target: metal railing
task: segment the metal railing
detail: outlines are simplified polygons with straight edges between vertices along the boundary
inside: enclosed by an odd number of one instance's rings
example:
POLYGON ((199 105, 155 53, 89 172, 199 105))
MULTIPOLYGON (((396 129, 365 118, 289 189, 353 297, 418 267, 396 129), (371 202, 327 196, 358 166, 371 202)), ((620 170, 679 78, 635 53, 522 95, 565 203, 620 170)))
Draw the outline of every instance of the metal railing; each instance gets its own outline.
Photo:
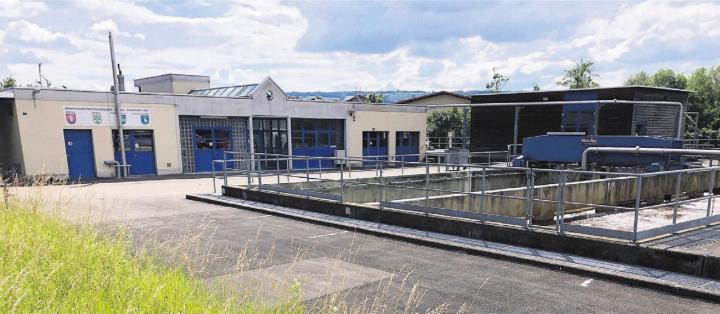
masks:
MULTIPOLYGON (((475 220, 482 223, 491 222, 518 226, 526 229, 551 230, 560 234, 573 233, 635 242, 718 222, 720 218, 714 211, 714 204, 718 167, 711 167, 647 173, 626 173, 510 167, 498 165, 431 163, 423 161, 387 160, 376 158, 350 157, 319 157, 237 152, 228 152, 223 160, 214 161, 213 165, 222 163, 223 185, 228 186, 228 177, 234 174, 247 176, 247 185, 254 188, 348 203, 363 203, 378 207, 381 212, 389 208, 411 211, 426 216, 431 215, 475 220), (311 161, 332 160, 337 169, 310 169, 311 161), (282 161, 289 163, 306 162, 305 169, 293 171, 279 167, 282 161), (462 198, 459 203, 471 204, 467 209, 443 205, 448 198, 462 198), (353 170, 352 165, 369 161, 374 163, 374 172, 357 169, 353 170), (498 186, 503 175, 513 182, 523 182, 512 186, 498 186), (260 160, 275 160, 274 168, 257 166, 260 160), (456 167, 464 170, 451 172, 442 171, 442 167, 456 167), (453 180, 462 182, 460 189, 445 183, 453 180), (647 220, 653 215, 665 215, 667 219, 647 220), (703 202, 703 213, 691 208, 703 202), (662 183, 673 188, 668 192, 659 187, 662 183), (593 188, 597 195, 583 199, 577 195, 592 195, 593 188), (351 177, 353 173, 364 172, 364 176, 351 177), (704 188, 699 185, 702 180, 707 180, 704 188), (501 204, 501 207, 490 208, 491 204, 501 204), (404 176, 411 169, 412 176, 404 176)), ((217 170, 213 166, 213 188, 216 193, 215 181, 217 170)))
POLYGON ((457 136, 453 137, 428 137, 428 142, 429 146, 435 149, 460 148, 464 148, 463 144, 466 139, 461 136, 457 136))

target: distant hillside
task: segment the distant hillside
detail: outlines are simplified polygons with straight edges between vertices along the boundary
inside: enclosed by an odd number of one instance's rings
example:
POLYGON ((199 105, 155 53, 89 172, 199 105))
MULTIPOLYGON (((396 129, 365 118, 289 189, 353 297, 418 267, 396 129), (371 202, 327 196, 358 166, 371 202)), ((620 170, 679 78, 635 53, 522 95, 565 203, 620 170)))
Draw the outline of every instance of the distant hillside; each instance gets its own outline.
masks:
MULTIPOLYGON (((307 99, 318 96, 330 101, 341 101, 347 97, 359 94, 382 93, 386 103, 396 103, 403 100, 420 96, 430 93, 432 93, 427 91, 364 91, 360 92, 356 91, 346 91, 324 92, 317 91, 319 92, 292 92, 286 93, 292 97, 297 97, 301 99, 307 99)), ((476 90, 474 91, 455 91, 453 92, 465 95, 484 94, 488 92, 485 90, 476 90)))

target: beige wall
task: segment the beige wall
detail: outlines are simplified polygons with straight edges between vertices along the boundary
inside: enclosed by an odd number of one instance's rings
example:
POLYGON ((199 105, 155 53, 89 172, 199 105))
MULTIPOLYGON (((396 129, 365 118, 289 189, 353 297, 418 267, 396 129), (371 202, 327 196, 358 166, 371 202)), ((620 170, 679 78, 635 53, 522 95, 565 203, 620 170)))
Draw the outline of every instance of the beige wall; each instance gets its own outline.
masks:
MULTIPOLYGON (((64 116, 64 106, 70 105, 77 106, 89 106, 112 107, 113 102, 84 102, 16 100, 19 131, 21 136, 25 174, 32 175, 45 173, 58 174, 68 174, 63 129, 87 129, 92 131, 95 165, 97 176, 103 178, 114 177, 114 169, 103 164, 105 160, 114 160, 114 155, 111 126, 90 127, 65 125, 64 116)), ((154 129, 154 137, 156 168, 158 174, 164 174, 181 173, 181 162, 178 155, 179 145, 175 108, 173 105, 142 104, 132 104, 124 103, 123 108, 150 108, 151 120, 150 126, 137 127, 131 129, 154 129)))
POLYGON ((445 94, 440 95, 419 99, 406 104, 411 105, 420 105, 441 104, 469 104, 471 101, 468 99, 454 96, 445 94))
POLYGON ((395 134, 399 131, 415 131, 420 132, 419 147, 420 154, 424 156, 425 151, 426 133, 426 126, 425 128, 427 114, 423 112, 392 112, 370 111, 355 111, 354 118, 350 117, 346 120, 347 128, 347 152, 348 156, 362 156, 362 135, 363 131, 388 131, 388 147, 389 155, 395 155, 395 134))

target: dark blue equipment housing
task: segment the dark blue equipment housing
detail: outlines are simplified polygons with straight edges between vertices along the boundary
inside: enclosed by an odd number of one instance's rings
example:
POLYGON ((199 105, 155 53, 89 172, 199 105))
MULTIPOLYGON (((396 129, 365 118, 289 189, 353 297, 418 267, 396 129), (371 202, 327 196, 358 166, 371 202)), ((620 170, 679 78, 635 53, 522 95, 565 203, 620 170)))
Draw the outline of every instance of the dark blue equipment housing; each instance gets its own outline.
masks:
MULTIPOLYGON (((674 138, 646 136, 588 136, 576 133, 549 133, 545 135, 529 137, 523 139, 522 154, 512 160, 512 165, 518 167, 529 165, 580 163, 584 151, 591 147, 625 147, 632 148, 636 147, 647 148, 682 148, 682 141, 674 138)), ((603 166, 632 167, 643 167, 649 171, 664 170, 681 167, 681 154, 643 154, 613 153, 590 153, 588 155, 588 162, 603 166)))

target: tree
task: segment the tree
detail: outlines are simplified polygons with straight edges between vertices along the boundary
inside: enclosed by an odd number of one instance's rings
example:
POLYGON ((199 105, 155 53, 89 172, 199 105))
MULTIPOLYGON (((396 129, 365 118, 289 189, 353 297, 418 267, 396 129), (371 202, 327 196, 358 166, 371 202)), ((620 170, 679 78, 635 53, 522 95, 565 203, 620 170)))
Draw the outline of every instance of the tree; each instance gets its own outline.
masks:
POLYGON ((685 76, 681 73, 674 74, 676 73, 673 70, 669 69, 660 69, 654 74, 652 79, 654 86, 681 89, 687 88, 687 80, 685 76))
POLYGON ((456 136, 461 134, 463 127, 463 114, 459 109, 454 107, 448 110, 442 110, 434 111, 427 117, 427 129, 429 137, 447 137, 450 131, 454 132, 456 136))
POLYGON ((15 87, 16 85, 16 81, 12 76, 8 76, 8 77, 2 80, 2 82, 0 82, 0 88, 4 89, 7 88, 15 87))
POLYGON ((539 85, 537 83, 533 82, 532 85, 532 90, 535 91, 540 91, 541 89, 539 85))
POLYGON ((575 63, 575 66, 564 71, 564 76, 555 83, 558 85, 572 89, 599 87, 599 85, 595 80, 599 75, 595 73, 593 62, 581 59, 575 63))
POLYGON ((653 77, 651 76, 647 73, 643 71, 642 71, 632 75, 626 80, 625 85, 628 86, 636 85, 639 86, 655 86, 653 81, 653 77))
POLYGON ((369 93, 368 95, 367 93, 368 102, 371 103, 383 103, 384 101, 384 97, 382 93, 369 93))
POLYGON ((508 82, 510 78, 496 72, 495 68, 492 69, 493 74, 491 80, 486 84, 486 88, 492 93, 500 93, 505 86, 508 82))
POLYGON ((720 64, 714 68, 712 67, 708 68, 702 67, 696 70, 692 73, 687 81, 687 88, 693 91, 690 95, 688 111, 694 111, 699 113, 698 128, 701 128, 701 137, 708 137, 717 138, 718 134, 717 130, 720 128, 720 64))

